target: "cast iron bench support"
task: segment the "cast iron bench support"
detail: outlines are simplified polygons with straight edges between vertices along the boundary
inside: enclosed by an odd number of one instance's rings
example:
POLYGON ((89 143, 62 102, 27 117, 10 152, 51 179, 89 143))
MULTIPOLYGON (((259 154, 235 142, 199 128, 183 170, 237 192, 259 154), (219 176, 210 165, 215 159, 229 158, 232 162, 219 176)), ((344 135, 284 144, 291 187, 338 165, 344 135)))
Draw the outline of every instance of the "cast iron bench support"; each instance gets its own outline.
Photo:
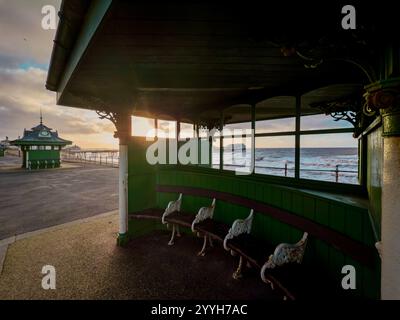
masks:
POLYGON ((308 233, 305 231, 300 241, 295 244, 283 243, 279 244, 274 251, 274 252, 263 265, 260 272, 261 279, 266 283, 270 285, 273 290, 275 285, 279 285, 278 286, 284 294, 283 298, 285 299, 289 298, 294 301, 296 295, 293 295, 288 287, 289 283, 285 283, 285 279, 280 277, 276 275, 271 275, 269 271, 281 267, 285 265, 289 265, 293 266, 296 264, 301 264, 302 262, 306 246, 307 245, 308 233))
MULTIPOLYGON (((182 198, 182 194, 181 192, 178 199, 174 201, 170 201, 168 204, 166 209, 162 216, 162 224, 167 224, 167 228, 169 225, 168 221, 166 221, 167 216, 172 214, 173 213, 179 213, 181 209, 182 198)), ((173 245, 174 243, 175 233, 177 233, 177 236, 180 237, 179 225, 175 223, 172 223, 172 232, 170 242, 169 240, 168 245, 173 245)))
MULTIPOLYGON (((254 215, 254 211, 252 208, 249 215, 246 219, 238 219, 233 222, 232 226, 229 230, 228 234, 224 237, 223 246, 225 250, 230 251, 232 255, 235 255, 236 253, 233 247, 228 247, 228 241, 242 234, 250 234, 254 215)), ((236 270, 233 274, 233 279, 238 279, 242 277, 243 254, 239 254, 239 264, 236 270)))
MULTIPOLYGON (((207 219, 213 219, 214 210, 216 205, 216 199, 214 198, 210 207, 204 207, 200 208, 194 220, 193 220, 191 228, 192 232, 197 234, 197 236, 200 236, 200 232, 196 230, 196 224, 198 224, 203 221, 207 219)), ((204 238, 202 249, 198 252, 197 256, 205 256, 205 252, 208 240, 210 247, 214 247, 213 246, 212 238, 210 233, 205 232, 203 236, 204 238)))

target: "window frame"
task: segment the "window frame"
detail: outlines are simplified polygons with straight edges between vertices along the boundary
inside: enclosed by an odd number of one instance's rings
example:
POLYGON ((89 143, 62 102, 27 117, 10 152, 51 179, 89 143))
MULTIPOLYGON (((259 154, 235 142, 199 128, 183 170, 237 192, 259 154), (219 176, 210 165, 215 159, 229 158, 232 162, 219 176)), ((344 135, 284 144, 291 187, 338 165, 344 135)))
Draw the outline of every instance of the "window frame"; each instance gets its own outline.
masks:
MULTIPOLYGON (((256 105, 252 105, 252 118, 251 122, 254 133, 254 145, 252 158, 253 170, 251 174, 253 176, 267 177, 273 179, 284 179, 284 181, 311 182, 319 184, 327 184, 335 186, 342 185, 354 187, 358 188, 363 186, 363 182, 361 176, 364 164, 362 162, 359 155, 358 176, 358 184, 354 184, 313 179, 300 178, 300 173, 301 169, 300 162, 300 153, 301 149, 300 140, 302 136, 310 135, 346 133, 354 133, 354 128, 350 127, 322 129, 311 129, 301 130, 301 118, 309 115, 301 115, 301 107, 300 98, 296 98, 296 115, 287 118, 295 118, 295 129, 292 131, 286 131, 262 133, 256 133, 256 122, 259 121, 265 121, 266 119, 256 121, 256 105), (255 173, 255 142, 258 137, 278 137, 281 136, 295 136, 295 152, 294 177, 267 174, 255 173)), ((220 156, 219 171, 233 171, 231 170, 224 169, 224 141, 225 135, 222 134, 220 138, 220 156)), ((358 154, 362 154, 362 144, 358 142, 358 154)), ((227 135, 226 138, 240 137, 242 135, 227 135)), ((224 128, 223 115, 221 118, 221 127, 224 128)), ((323 112, 317 112, 311 115, 323 115, 323 112)))

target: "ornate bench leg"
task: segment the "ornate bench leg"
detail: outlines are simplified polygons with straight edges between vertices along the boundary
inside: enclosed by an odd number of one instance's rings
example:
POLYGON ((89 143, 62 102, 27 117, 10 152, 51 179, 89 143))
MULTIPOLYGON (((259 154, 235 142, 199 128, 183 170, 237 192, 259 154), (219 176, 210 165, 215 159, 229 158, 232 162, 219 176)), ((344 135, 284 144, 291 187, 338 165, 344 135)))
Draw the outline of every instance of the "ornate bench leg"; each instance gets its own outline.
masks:
POLYGON ((207 243, 207 237, 208 237, 205 233, 204 238, 203 245, 201 251, 199 251, 197 255, 200 256, 205 256, 205 251, 207 243))
POLYGON ((212 242, 212 238, 209 234, 208 238, 210 247, 214 247, 213 240, 212 242))
POLYGON ((176 229, 174 224, 173 223, 173 228, 171 238, 169 242, 168 241, 168 245, 170 245, 170 246, 174 244, 175 233, 176 229))
POLYGON ((178 224, 176 227, 177 235, 177 237, 181 237, 181 233, 180 232, 178 224))
POLYGON ((242 278, 242 272, 243 258, 244 257, 240 256, 239 264, 238 267, 234 273, 233 273, 232 277, 236 280, 242 278))

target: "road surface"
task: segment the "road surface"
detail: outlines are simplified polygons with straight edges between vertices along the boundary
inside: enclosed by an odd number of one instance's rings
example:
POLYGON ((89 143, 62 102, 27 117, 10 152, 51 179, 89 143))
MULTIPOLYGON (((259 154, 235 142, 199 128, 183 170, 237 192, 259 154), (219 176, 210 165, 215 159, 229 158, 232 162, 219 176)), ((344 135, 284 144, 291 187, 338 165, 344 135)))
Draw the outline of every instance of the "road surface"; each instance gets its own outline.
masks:
POLYGON ((108 167, 92 165, 82 166, 74 168, 30 171, 20 170, 0 170, 0 240, 16 235, 64 223, 117 209, 118 205, 118 169, 108 167))

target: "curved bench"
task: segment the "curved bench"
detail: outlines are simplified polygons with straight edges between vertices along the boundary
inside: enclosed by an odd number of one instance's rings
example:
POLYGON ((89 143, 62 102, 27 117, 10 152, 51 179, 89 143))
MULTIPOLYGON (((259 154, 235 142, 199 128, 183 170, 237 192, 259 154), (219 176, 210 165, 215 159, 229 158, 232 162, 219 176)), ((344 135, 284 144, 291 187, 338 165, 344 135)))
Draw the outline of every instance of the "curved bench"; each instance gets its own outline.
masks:
MULTIPOLYGON (((179 226, 189 227, 191 230, 204 238, 203 246, 198 255, 204 256, 207 243, 211 246, 214 239, 222 241, 224 248, 233 254, 239 256, 239 264, 233 276, 236 280, 242 276, 243 262, 260 270, 261 279, 272 287, 280 290, 285 299, 296 299, 308 292, 324 292, 325 297, 327 279, 322 274, 321 281, 315 281, 318 270, 303 267, 301 263, 307 243, 308 234, 327 241, 348 252, 359 261, 370 261, 371 255, 366 246, 327 228, 319 225, 304 218, 295 216, 280 209, 273 208, 263 203, 231 194, 195 188, 163 186, 157 186, 157 192, 177 193, 178 189, 180 195, 178 199, 169 203, 166 210, 158 209, 149 209, 129 215, 133 218, 141 218, 162 220, 163 224, 170 224, 174 226, 169 244, 173 244, 175 234, 179 234, 179 226), (254 213, 253 209, 262 214, 268 214, 277 219, 295 226, 302 230, 307 230, 300 241, 295 244, 282 243, 276 247, 250 234, 254 213), (214 210, 216 205, 216 199, 251 208, 248 218, 235 220, 231 226, 213 219, 214 210), (180 212, 182 194, 204 197, 214 198, 211 205, 207 207, 200 208, 197 214, 180 212), (324 282, 324 287, 317 291, 309 289, 324 282), (343 245, 345 240, 349 241, 350 245, 343 245)), ((336 284, 332 284, 329 290, 333 292, 336 284)))
POLYGON ((291 261, 297 256, 297 263, 301 263, 307 241, 308 234, 305 232, 302 239, 297 244, 288 244, 284 243, 280 244, 275 248, 268 243, 251 235, 251 230, 254 214, 253 208, 251 210, 249 216, 245 219, 237 219, 232 225, 224 239, 223 244, 224 249, 231 252, 232 255, 239 254, 239 263, 237 269, 233 274, 233 278, 237 279, 242 277, 242 272, 243 262, 256 268, 261 269, 265 272, 265 265, 272 266, 280 266, 291 261), (264 263, 268 258, 268 263, 264 263), (276 262, 274 265, 272 261, 276 262))

